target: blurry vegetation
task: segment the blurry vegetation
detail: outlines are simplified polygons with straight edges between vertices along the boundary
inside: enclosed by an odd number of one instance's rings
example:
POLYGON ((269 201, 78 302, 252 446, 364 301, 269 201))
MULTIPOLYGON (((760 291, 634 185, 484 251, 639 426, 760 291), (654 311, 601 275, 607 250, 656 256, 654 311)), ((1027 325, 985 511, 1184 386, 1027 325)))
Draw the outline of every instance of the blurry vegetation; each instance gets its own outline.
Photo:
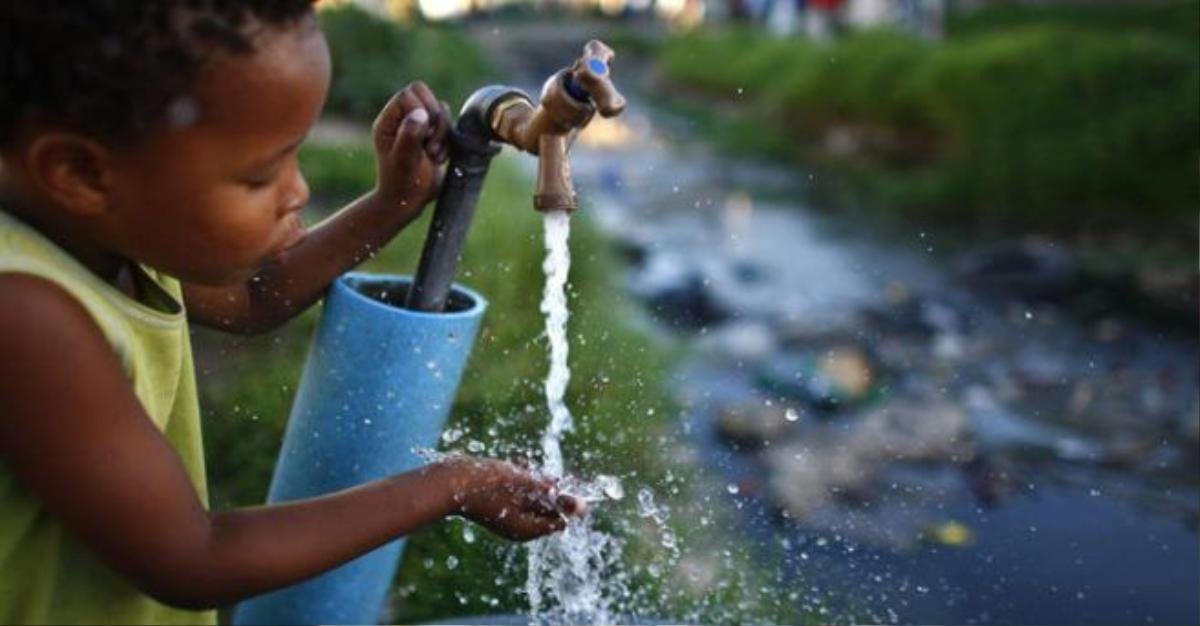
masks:
POLYGON ((1074 7, 1031 7, 1011 4, 950 19, 948 40, 934 44, 894 32, 864 32, 831 44, 769 38, 760 33, 735 29, 701 32, 676 37, 665 45, 660 65, 668 81, 729 105, 712 124, 731 147, 784 154, 841 172, 851 188, 870 197, 868 204, 915 218, 999 233, 1030 229, 1062 234, 1129 232, 1167 236, 1194 261, 1194 232, 1200 200, 1200 59, 1195 48, 1199 3, 1190 1, 1074 7), (747 135, 761 138, 747 145, 747 135))
POLYGON ((326 107, 328 113, 370 122, 391 96, 409 82, 418 79, 425 81, 439 98, 448 102, 455 112, 470 92, 486 82, 489 67, 482 53, 469 40, 465 33, 451 25, 424 26, 405 26, 397 22, 382 20, 353 5, 349 4, 319 12, 322 28, 329 43, 333 64, 333 79, 326 107))

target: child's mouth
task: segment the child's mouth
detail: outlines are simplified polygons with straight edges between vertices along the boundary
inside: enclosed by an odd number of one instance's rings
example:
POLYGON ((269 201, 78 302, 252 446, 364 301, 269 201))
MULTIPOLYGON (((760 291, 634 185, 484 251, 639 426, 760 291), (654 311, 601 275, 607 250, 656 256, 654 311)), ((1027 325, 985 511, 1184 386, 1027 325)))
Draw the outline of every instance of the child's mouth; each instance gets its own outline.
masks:
POLYGON ((276 261, 282 261, 288 251, 303 241, 307 235, 307 229, 297 215, 292 217, 293 226, 277 251, 273 256, 276 261))

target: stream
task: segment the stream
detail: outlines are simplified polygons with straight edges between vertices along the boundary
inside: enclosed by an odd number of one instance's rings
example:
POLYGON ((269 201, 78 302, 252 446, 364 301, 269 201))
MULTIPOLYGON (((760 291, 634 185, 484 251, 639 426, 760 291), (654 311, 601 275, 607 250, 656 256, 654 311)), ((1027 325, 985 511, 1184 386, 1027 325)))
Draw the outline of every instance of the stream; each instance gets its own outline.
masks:
MULTIPOLYGON (((804 610, 838 621, 925 623, 1185 623, 1200 616, 1200 489, 1197 338, 1149 328, 1119 316, 1077 319, 1053 295, 1070 283, 1070 256, 1049 241, 1029 239, 948 253, 935 235, 914 224, 910 235, 884 234, 812 203, 814 174, 785 166, 721 156, 696 137, 687 120, 650 106, 622 79, 620 58, 613 74, 632 102, 621 119, 595 121, 573 150, 572 170, 585 210, 623 255, 626 287, 648 315, 634 321, 686 347, 687 354, 670 380, 684 412, 677 435, 693 445, 737 509, 741 534, 762 563, 779 564, 777 593, 804 610)), ((555 68, 524 58, 528 76, 514 83, 535 93, 531 79, 555 68)), ((533 49, 508 32, 495 34, 513 48, 533 49)))

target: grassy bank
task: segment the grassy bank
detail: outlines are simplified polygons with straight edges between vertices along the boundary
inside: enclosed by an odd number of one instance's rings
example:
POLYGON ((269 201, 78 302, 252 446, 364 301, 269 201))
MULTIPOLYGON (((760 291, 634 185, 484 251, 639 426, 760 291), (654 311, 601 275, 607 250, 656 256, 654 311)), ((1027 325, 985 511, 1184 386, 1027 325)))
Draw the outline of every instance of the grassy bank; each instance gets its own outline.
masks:
POLYGON ((1095 19, 1071 21, 1069 11, 1010 8, 996 14, 951 19, 951 36, 942 43, 927 43, 899 33, 867 31, 825 46, 802 40, 780 40, 744 30, 701 31, 669 40, 659 58, 664 77, 711 108, 713 102, 726 105, 712 120, 733 147, 784 155, 840 172, 881 211, 994 233, 1037 231, 1071 235, 1125 233, 1165 238, 1192 252, 1200 190, 1196 169, 1200 154, 1200 61, 1195 52, 1196 1, 1134 7, 1136 28, 1116 29, 1111 7, 1095 19), (1189 16, 1191 26, 1175 24, 1179 15, 1189 16))

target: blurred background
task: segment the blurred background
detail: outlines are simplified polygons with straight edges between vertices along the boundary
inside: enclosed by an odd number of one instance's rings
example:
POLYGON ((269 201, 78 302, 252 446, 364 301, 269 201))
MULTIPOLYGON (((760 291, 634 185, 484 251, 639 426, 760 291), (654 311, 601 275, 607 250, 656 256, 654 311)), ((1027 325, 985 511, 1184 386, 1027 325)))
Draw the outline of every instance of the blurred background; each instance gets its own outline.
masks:
MULTIPOLYGON (((572 379, 567 398, 580 426, 566 438, 568 469, 582 476, 617 475, 628 496, 596 507, 598 522, 622 543, 618 605, 625 615, 699 623, 1193 623, 1200 619, 1200 397, 1197 360, 1200 172, 1200 2, 1184 1, 806 0, 409 0, 319 3, 335 66, 325 116, 302 151, 315 221, 374 185, 369 122, 392 93, 419 77, 456 110, 476 87, 499 81, 536 94, 545 78, 577 57, 587 39, 602 38, 616 50, 613 79, 631 101, 623 117, 595 121, 574 147, 571 168, 584 207, 573 218, 570 328, 572 379)), ((535 160, 507 151, 493 166, 458 278, 492 301, 442 447, 498 456, 527 454, 547 422, 541 387, 548 363, 541 312, 542 219, 530 208, 535 160)), ((250 339, 195 332, 214 506, 262 502, 317 310, 280 332, 250 339)), ((522 612, 523 552, 452 519, 412 538, 384 620, 409 622, 522 612)), ((367 264, 370 271, 412 273, 427 228, 428 215, 367 264)))

